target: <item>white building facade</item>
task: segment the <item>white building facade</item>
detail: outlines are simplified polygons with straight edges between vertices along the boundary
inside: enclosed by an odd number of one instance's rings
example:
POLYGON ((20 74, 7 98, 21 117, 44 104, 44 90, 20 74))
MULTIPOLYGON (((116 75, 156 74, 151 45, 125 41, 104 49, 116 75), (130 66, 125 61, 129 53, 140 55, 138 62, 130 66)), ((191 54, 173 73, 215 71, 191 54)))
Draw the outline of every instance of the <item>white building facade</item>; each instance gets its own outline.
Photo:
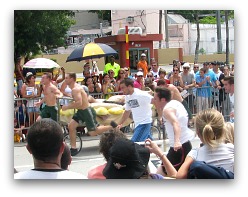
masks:
MULTIPOLYGON (((132 27, 138 27, 142 29, 142 34, 159 34, 159 10, 111 10, 112 30, 112 35, 117 35, 120 28, 125 28, 125 26, 132 27)), ((193 55, 195 52, 195 48, 197 37, 197 33, 196 24, 191 24, 184 18, 180 15, 168 14, 169 48, 183 48, 184 55, 193 55)), ((217 25, 207 24, 200 24, 200 43, 199 48, 201 53, 210 54, 217 53, 217 25)), ((234 54, 234 22, 229 20, 229 52, 234 54)), ((154 42, 154 48, 159 48, 160 44, 162 48, 166 48, 165 37, 165 15, 163 9, 163 13, 161 21, 161 32, 163 35, 163 40, 161 43, 157 42, 154 42)), ((225 53, 226 47, 226 29, 225 24, 221 24, 221 34, 222 52, 225 53)))

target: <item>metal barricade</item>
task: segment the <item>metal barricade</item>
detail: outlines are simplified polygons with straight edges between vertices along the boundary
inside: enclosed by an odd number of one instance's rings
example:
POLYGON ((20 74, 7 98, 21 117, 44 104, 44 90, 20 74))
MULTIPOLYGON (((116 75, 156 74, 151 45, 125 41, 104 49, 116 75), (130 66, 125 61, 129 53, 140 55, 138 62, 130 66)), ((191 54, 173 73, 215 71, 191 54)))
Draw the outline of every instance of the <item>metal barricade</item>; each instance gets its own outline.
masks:
POLYGON ((224 88, 219 89, 211 87, 198 87, 196 88, 192 88, 192 94, 190 90, 189 92, 188 90, 189 94, 186 98, 183 99, 187 102, 188 107, 194 116, 195 115, 200 111, 204 109, 212 108, 216 109, 222 113, 225 119, 225 121, 229 121, 230 117, 230 112, 231 108, 229 96, 225 91, 224 88))
POLYGON ((24 98, 15 98, 14 100, 15 106, 14 110, 15 114, 14 118, 17 118, 17 122, 19 117, 19 123, 20 121, 20 116, 24 116, 25 120, 22 121, 23 124, 24 122, 25 128, 26 129, 28 129, 36 120, 39 115, 40 111, 40 109, 39 107, 35 107, 36 102, 38 102, 41 97, 37 97, 39 98, 30 99, 24 98), (24 107, 21 107, 24 109, 18 109, 18 111, 17 112, 17 107, 18 107, 23 104, 24 104, 24 107))

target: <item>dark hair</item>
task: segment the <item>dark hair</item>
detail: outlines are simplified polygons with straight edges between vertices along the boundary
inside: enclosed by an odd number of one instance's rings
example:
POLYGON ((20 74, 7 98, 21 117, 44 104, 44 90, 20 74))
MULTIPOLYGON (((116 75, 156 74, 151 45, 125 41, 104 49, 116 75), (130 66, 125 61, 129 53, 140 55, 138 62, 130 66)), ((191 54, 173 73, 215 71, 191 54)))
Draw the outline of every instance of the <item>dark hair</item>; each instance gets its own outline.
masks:
POLYGON ((63 142, 63 132, 60 125, 55 121, 49 118, 44 118, 39 121, 35 122, 30 128, 28 131, 27 138, 27 143, 31 151, 34 158, 40 160, 45 161, 49 161, 56 158, 59 154, 59 152, 63 142))
POLYGON ((162 86, 158 87, 158 85, 155 89, 155 93, 156 91, 158 98, 159 96, 160 101, 162 98, 165 98, 168 103, 171 99, 171 91, 168 89, 164 87, 160 87, 162 86))
POLYGON ((109 149, 113 146, 117 139, 123 138, 127 139, 127 136, 123 133, 120 131, 112 131, 111 129, 111 131, 103 133, 101 136, 99 146, 99 152, 103 154, 103 155, 107 162, 108 161, 110 156, 109 155, 109 149))
POLYGON ((134 80, 129 78, 125 78, 119 83, 122 84, 126 84, 124 85, 128 87, 129 86, 135 87, 134 86, 134 80))
POLYGON ((165 80, 163 79, 159 79, 157 82, 157 86, 166 85, 167 84, 165 80))
POLYGON ((110 76, 109 75, 108 73, 104 73, 102 76, 102 84, 105 82, 104 79, 106 75, 110 76))
POLYGON ((31 78, 35 75, 31 74, 25 78, 27 83, 29 83, 31 79, 31 78))
POLYGON ((87 87, 87 83, 86 83, 88 79, 90 79, 91 77, 93 83, 93 77, 89 76, 90 77, 85 77, 84 82, 87 87))
POLYGON ((205 68, 201 68, 200 71, 204 71, 202 72, 206 73, 207 69, 205 68))
POLYGON ((223 80, 228 82, 230 85, 234 84, 234 76, 226 76, 226 78, 225 76, 223 80))

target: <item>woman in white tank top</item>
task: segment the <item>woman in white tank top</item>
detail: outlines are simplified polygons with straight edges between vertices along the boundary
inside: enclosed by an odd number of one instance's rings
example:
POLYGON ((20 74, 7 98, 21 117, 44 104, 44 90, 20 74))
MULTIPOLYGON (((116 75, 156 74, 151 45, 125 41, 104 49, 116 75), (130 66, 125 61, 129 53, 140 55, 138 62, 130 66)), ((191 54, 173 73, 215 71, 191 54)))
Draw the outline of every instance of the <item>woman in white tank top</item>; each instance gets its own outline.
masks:
POLYGON ((37 118, 39 114, 40 111, 38 107, 35 107, 35 103, 40 101, 39 100, 40 94, 40 90, 39 85, 35 84, 35 77, 32 72, 28 72, 26 75, 26 85, 25 83, 22 87, 21 94, 22 92, 22 97, 27 99, 27 104, 26 104, 29 120, 29 126, 31 126, 37 118))

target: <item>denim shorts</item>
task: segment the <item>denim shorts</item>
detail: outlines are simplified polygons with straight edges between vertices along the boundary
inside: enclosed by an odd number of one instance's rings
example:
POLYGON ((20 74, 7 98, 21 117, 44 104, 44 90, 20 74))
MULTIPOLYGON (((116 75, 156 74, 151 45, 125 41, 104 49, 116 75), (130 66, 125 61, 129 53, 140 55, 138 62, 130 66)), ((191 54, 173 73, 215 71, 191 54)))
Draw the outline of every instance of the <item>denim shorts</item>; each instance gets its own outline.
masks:
POLYGON ((28 113, 35 112, 40 112, 40 109, 37 107, 27 107, 27 111, 28 113))

